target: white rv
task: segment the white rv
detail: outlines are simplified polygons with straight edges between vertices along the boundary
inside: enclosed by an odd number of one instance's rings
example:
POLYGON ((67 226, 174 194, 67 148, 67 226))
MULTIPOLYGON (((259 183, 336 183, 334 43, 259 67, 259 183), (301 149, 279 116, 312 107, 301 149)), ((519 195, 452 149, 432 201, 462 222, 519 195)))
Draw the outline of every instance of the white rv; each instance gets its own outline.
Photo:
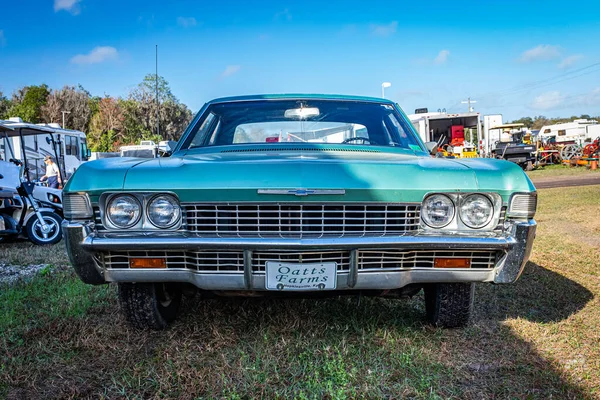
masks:
POLYGON ((63 173, 67 180, 82 163, 88 160, 90 155, 87 145, 85 133, 74 130, 62 129, 59 124, 30 124, 17 117, 13 117, 8 120, 0 120, 2 124, 16 130, 33 127, 45 133, 30 136, 5 138, 0 139, 0 159, 7 161, 11 157, 10 147, 18 159, 24 159, 25 154, 31 179, 36 180, 45 174, 45 165, 43 161, 45 156, 58 157, 60 161, 60 165, 64 167, 63 173))
POLYGON ((581 144, 587 141, 593 140, 600 135, 600 124, 595 120, 577 119, 571 122, 543 126, 538 134, 543 138, 555 137, 556 143, 569 144, 581 144))

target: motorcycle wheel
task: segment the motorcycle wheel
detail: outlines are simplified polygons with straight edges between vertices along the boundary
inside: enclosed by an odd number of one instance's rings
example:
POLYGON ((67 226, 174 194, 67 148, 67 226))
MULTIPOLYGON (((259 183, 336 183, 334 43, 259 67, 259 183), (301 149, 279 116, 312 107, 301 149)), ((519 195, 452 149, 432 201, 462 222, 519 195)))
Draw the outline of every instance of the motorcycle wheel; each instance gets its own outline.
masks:
POLYGON ((41 214, 44 221, 50 228, 48 232, 44 235, 40 222, 35 215, 30 218, 26 226, 26 230, 29 240, 38 245, 49 245, 58 243, 62 238, 62 218, 55 213, 44 211, 41 214))

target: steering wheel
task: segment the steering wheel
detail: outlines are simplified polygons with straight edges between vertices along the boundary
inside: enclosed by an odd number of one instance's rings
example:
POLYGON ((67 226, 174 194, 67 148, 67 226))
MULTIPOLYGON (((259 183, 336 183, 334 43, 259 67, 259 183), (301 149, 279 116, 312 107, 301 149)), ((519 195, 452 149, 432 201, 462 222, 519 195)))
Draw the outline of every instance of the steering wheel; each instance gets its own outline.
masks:
POLYGON ((344 140, 343 140, 342 144, 348 144, 348 143, 360 140, 364 143, 361 144, 369 143, 367 144, 375 144, 375 142, 374 142, 368 138, 364 137, 352 137, 344 140))

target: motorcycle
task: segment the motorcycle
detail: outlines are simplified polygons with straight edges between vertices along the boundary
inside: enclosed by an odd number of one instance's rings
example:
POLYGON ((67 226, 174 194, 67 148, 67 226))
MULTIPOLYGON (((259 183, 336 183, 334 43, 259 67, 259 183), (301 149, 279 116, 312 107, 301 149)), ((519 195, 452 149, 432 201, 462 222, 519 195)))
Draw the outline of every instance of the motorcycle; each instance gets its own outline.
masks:
POLYGON ((1 167, 0 180, 0 239, 4 240, 25 237, 34 243, 40 245, 46 245, 58 243, 62 237, 62 229, 61 224, 63 219, 62 190, 39 186, 32 182, 25 179, 26 171, 22 162, 11 158, 9 163, 0 160, 1 167), (15 174, 15 168, 19 171, 15 174), (15 175, 19 176, 15 181, 15 175))

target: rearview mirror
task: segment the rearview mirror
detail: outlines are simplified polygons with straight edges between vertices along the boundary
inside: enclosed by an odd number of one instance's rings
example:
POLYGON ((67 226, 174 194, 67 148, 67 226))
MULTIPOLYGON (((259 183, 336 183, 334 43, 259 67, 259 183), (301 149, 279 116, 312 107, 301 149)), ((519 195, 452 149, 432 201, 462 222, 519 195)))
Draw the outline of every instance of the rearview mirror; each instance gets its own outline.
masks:
POLYGON ((435 155, 436 154, 438 150, 438 146, 437 142, 426 142, 425 145, 427 149, 431 155, 435 155))
POLYGON ((309 107, 305 108, 289 109, 285 110, 284 117, 287 118, 299 118, 301 119, 309 117, 316 116, 320 115, 320 112, 318 108, 310 108, 309 107))

